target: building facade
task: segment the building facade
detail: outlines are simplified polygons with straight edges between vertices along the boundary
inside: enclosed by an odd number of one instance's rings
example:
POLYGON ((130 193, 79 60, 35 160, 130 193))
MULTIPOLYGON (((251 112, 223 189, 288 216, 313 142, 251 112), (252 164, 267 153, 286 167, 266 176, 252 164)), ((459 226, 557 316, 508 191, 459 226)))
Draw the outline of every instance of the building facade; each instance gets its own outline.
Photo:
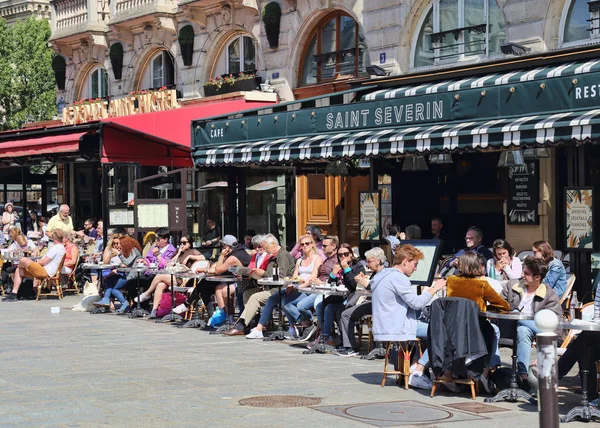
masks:
POLYGON ((0 2, 0 16, 6 21, 8 25, 14 24, 18 20, 24 20, 30 16, 34 16, 41 19, 50 19, 50 15, 51 9, 49 0, 4 0, 0 2))

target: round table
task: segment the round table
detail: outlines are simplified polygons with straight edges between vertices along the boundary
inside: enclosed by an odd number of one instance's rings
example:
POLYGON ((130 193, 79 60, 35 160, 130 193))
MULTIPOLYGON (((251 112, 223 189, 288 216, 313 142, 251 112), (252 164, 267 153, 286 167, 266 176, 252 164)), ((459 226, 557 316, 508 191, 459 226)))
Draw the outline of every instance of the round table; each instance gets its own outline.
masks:
MULTIPOLYGON (((199 298, 195 301, 196 309, 193 318, 182 325, 178 326, 180 328, 203 328, 206 324, 206 322, 200 319, 200 313, 199 298)), ((185 279, 192 279, 196 280, 205 278, 206 274, 204 273, 197 273, 191 271, 176 273, 175 276, 185 279)))
MULTIPOLYGON (((211 331, 210 334, 220 334, 224 333, 228 331, 232 328, 229 311, 230 307, 230 296, 229 292, 231 283, 235 283, 238 279, 234 276, 218 275, 206 275, 204 280, 211 282, 225 283, 227 288, 226 309, 226 320, 224 324, 214 331, 211 331)), ((199 301, 201 295, 198 295, 197 302, 199 301)))
POLYGON ((502 313, 494 312, 483 312, 482 315, 487 318, 503 320, 508 320, 512 322, 514 326, 514 337, 512 349, 512 368, 511 381, 508 388, 500 391, 493 397, 486 397, 483 402, 496 402, 503 401, 516 402, 520 397, 528 401, 532 404, 536 404, 536 400, 529 394, 525 391, 519 388, 517 381, 517 322, 523 320, 533 320, 535 316, 523 314, 519 312, 502 313))
MULTIPOLYGON (((600 418, 600 411, 597 407, 591 406, 588 401, 587 390, 587 381, 589 370, 588 371, 589 362, 591 357, 590 352, 590 348, 584 340, 584 349, 582 357, 582 399, 579 405, 573 408, 563 417, 561 417, 561 423, 570 422, 578 418, 586 422, 591 420, 594 418, 600 418)), ((600 333, 600 323, 592 321, 583 321, 575 323, 565 322, 559 322, 559 328, 564 329, 569 329, 600 333)))

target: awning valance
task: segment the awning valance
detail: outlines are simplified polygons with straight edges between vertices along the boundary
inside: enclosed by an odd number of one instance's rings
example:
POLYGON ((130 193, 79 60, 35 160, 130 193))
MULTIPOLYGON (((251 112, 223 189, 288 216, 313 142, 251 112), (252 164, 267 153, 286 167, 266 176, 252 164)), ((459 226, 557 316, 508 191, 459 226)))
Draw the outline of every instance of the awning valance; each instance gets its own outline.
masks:
POLYGON ((259 164, 287 164, 297 161, 325 161, 333 159, 379 156, 399 156, 405 154, 417 154, 503 148, 552 144, 571 141, 582 142, 600 139, 600 109, 580 111, 476 121, 458 122, 450 122, 432 125, 393 127, 388 128, 282 138, 265 139, 252 142, 197 148, 193 152, 196 166, 238 165, 259 164))
POLYGON ((80 138, 88 132, 75 132, 66 134, 43 136, 21 139, 0 143, 0 158, 14 158, 43 155, 66 154, 74 153, 80 151, 80 138))

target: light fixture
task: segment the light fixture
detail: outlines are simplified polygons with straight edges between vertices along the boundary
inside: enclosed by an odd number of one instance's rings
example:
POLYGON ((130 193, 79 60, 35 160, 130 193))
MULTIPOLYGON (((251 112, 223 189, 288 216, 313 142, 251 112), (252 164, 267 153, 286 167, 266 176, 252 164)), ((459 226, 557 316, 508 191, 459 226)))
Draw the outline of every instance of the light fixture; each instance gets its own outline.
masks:
POLYGON ((228 183, 225 181, 220 181, 216 182, 212 182, 200 187, 194 190, 199 191, 204 191, 227 187, 228 187, 228 183))
POLYGON ((529 159, 548 158, 549 154, 547 148, 542 147, 540 148, 535 148, 525 149, 523 152, 523 158, 525 159, 529 159))
POLYGON ((452 164, 453 160, 451 154, 443 153, 441 154, 431 154, 429 157, 429 163, 432 164, 452 164))
POLYGON ((366 70, 369 75, 371 76, 375 76, 380 77, 389 75, 390 72, 376 65, 368 65, 370 66, 366 66, 366 70))
POLYGON ((508 43, 501 45, 501 50, 503 54, 508 55, 521 56, 526 54, 530 52, 532 48, 528 48, 522 45, 515 43, 508 43))
POLYGON ((511 151, 505 151, 501 152, 497 167, 507 167, 520 165, 524 165, 523 154, 521 150, 513 150, 511 151))
POLYGON ((428 171, 428 166, 424 156, 410 156, 404 158, 403 166, 401 170, 404 172, 411 172, 428 171))
POLYGON ((325 175, 328 176, 348 176, 348 171, 346 165, 344 161, 337 160, 335 161, 329 162, 325 170, 325 175))
POLYGON ((279 187, 283 187, 283 184, 276 181, 263 181, 258 183, 257 183, 246 188, 246 190, 257 191, 265 191, 275 189, 279 187))

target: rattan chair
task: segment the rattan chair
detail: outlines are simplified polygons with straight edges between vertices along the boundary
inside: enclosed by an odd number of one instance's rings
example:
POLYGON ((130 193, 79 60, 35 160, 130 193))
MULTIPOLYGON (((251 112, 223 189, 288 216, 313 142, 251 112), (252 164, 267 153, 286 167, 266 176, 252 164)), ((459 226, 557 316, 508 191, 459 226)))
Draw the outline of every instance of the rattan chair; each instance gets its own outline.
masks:
POLYGON ((38 280, 37 296, 36 300, 39 301, 41 296, 55 296, 61 299, 64 297, 63 295, 61 283, 61 273, 66 255, 65 253, 60 260, 56 273, 53 276, 38 280), (56 293, 53 293, 53 287, 56 291, 56 293), (45 289, 45 292, 41 291, 45 289))
POLYGON ((384 364, 383 378, 381 383, 381 387, 385 386, 387 380, 387 376, 392 375, 397 375, 397 383, 399 384, 403 377, 405 389, 408 389, 408 384, 410 372, 411 360, 411 356, 414 350, 417 349, 421 357, 421 351, 420 340, 418 339, 406 341, 390 342, 387 344, 384 364), (396 362, 392 361, 393 369, 389 369, 390 353, 393 349, 398 351, 394 354, 398 357, 396 362))
POLYGON ((64 284, 64 287, 61 287, 63 292, 74 292, 78 295, 80 294, 77 283, 75 273, 80 260, 80 254, 78 253, 77 259, 70 274, 62 274, 62 284, 64 284))

